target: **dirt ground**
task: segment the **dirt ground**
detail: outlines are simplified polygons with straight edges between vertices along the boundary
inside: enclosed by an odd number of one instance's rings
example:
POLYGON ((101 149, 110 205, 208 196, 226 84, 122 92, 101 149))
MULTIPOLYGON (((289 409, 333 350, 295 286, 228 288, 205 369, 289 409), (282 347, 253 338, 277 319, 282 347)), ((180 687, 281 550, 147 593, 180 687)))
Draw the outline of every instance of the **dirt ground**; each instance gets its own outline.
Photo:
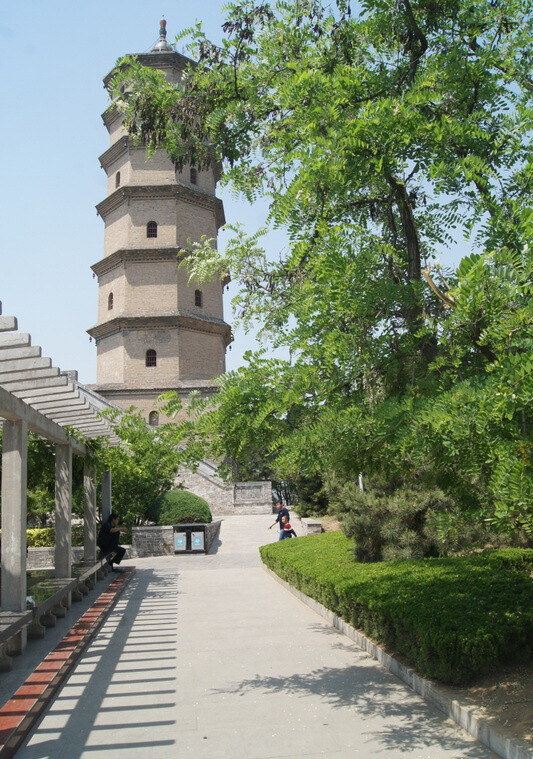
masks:
MULTIPOLYGON (((456 688, 441 685, 440 688, 450 697, 466 705, 471 705, 503 734, 511 738, 518 738, 533 745, 533 662, 505 666, 495 675, 488 675, 480 679, 472 687, 456 688)), ((325 533, 340 529, 340 523, 332 517, 320 517, 325 533)))
POLYGON ((448 695, 464 704, 476 706, 480 713, 503 734, 511 738, 516 737, 533 745, 533 662, 524 664, 504 666, 496 675, 488 675, 477 681, 473 686, 466 688, 451 688, 447 686, 441 686, 448 695))
POLYGON ((322 523, 322 527, 324 532, 329 532, 336 531, 340 529, 340 522, 333 517, 327 516, 318 517, 322 523))

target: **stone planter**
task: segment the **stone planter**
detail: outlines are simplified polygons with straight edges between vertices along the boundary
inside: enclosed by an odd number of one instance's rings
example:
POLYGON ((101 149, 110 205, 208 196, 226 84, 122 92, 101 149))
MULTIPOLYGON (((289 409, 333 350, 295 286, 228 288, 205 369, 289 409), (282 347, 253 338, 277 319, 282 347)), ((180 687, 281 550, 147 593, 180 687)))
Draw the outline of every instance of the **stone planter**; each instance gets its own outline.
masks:
POLYGON ((176 529, 180 529, 184 532, 192 527, 197 527, 205 533, 205 541, 203 549, 198 552, 205 553, 208 551, 216 537, 220 528, 220 521, 196 525, 154 526, 133 527, 132 532, 132 554, 136 557, 142 558, 143 557, 175 554, 174 534, 176 529))

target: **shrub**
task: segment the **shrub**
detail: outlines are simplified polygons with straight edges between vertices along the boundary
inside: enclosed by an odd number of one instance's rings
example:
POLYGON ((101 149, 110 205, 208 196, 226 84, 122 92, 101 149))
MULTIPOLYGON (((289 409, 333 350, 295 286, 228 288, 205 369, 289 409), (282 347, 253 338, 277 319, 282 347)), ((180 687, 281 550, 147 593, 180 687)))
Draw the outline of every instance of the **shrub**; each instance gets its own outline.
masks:
POLYGON ((292 506, 300 518, 309 517, 318 517, 327 513, 328 509, 328 500, 322 479, 318 476, 314 477, 297 477, 292 480, 292 484, 295 490, 296 500, 297 505, 292 506))
POLYGON ((182 489, 177 489, 164 494, 160 499, 160 508, 158 522, 161 525, 165 525, 195 523, 208 523, 212 521, 212 516, 209 506, 205 500, 194 494, 182 489))
POLYGON ((405 487, 400 487, 391 493, 379 489, 363 492, 352 483, 340 490, 344 503, 345 516, 341 527, 347 536, 355 539, 355 561, 374 561, 434 557, 445 554, 444 547, 437 534, 435 527, 436 515, 450 510, 452 506, 450 499, 437 489, 424 490, 405 487))
POLYGON ((465 557, 357 564, 353 558, 353 543, 340 533, 336 532, 272 544, 260 549, 263 562, 282 578, 319 602, 371 637, 388 646, 402 657, 422 675, 453 684, 463 684, 494 670, 505 661, 529 659, 533 646, 533 583, 525 570, 533 565, 533 552, 515 549, 475 554, 465 557))
MULTIPOLYGON (((27 547, 53 547, 55 544, 55 527, 48 527, 46 528, 28 528, 26 531, 27 547)), ((72 525, 72 546, 82 546, 84 537, 84 529, 83 525, 72 525)), ((1 537, 1 529, 0 531, 0 539, 1 537)))

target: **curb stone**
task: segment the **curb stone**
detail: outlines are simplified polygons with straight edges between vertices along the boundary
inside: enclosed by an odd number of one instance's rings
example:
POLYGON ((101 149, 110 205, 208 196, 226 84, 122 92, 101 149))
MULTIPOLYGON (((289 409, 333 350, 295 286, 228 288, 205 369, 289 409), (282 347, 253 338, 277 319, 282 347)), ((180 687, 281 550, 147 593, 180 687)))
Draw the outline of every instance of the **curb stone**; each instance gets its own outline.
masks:
POLYGON ((263 564, 263 569, 275 580, 293 595, 323 618, 330 624, 353 641, 363 650, 406 684, 426 701, 453 720, 481 743, 503 759, 533 759, 533 752, 527 744, 519 739, 512 740, 503 735, 476 711, 476 707, 464 705, 444 694, 435 683, 418 675, 411 669, 402 664, 378 645, 330 610, 289 584, 263 564))

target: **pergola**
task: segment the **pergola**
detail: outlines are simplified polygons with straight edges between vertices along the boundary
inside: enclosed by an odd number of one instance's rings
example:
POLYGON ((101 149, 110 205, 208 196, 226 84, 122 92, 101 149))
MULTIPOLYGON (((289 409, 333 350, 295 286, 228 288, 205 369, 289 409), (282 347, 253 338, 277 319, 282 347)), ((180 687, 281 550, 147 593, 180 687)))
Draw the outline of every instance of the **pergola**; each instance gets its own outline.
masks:
MULTIPOLYGON (((55 577, 68 578, 71 574, 72 455, 86 455, 85 441, 104 436, 112 445, 119 442, 111 424, 98 416, 105 402, 78 384, 72 372, 62 373, 59 368, 52 366, 51 358, 43 358, 40 346, 32 346, 30 334, 19 332, 16 317, 2 315, 0 302, 0 418, 3 422, 1 507, 2 533, 0 606, 2 611, 20 612, 26 610, 26 527, 27 439, 29 430, 55 444, 55 577)), ((86 463, 84 471, 84 560, 96 561, 96 485, 94 471, 86 463)), ((106 472, 102 484, 102 515, 105 519, 111 511, 111 472, 106 472)))

